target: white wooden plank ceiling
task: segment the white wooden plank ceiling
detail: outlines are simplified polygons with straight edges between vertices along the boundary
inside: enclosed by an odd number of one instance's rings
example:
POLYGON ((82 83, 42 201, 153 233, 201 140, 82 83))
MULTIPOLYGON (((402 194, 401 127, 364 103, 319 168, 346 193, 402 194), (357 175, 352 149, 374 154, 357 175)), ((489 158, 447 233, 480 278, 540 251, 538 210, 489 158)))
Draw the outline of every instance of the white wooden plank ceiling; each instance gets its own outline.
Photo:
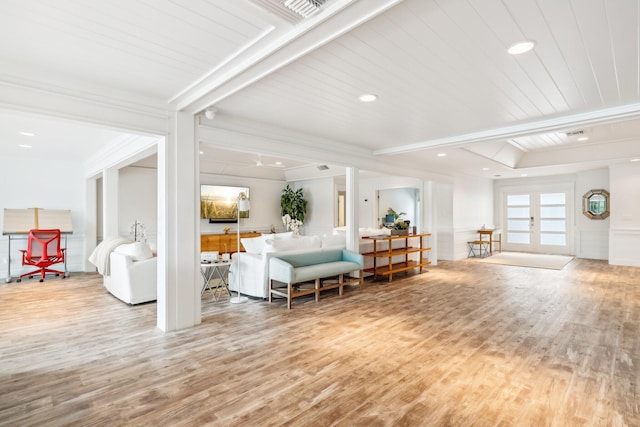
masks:
MULTIPOLYGON (((545 171, 537 154, 569 149, 609 144, 615 149, 605 163, 583 162, 591 168, 638 155, 631 144, 611 144, 635 139, 640 128, 634 120, 640 118, 640 0, 405 0, 400 2, 332 0, 326 4, 341 6, 308 27, 276 16, 256 5, 269 0, 58 0, 4 0, 0 17, 0 96, 2 84, 27 85, 87 97, 125 100, 145 105, 165 105, 208 84, 219 116, 277 126, 282 133, 299 132, 332 141, 348 152, 365 149, 385 159, 448 174, 455 172, 490 175, 521 172, 517 169, 539 167, 541 172, 560 171, 551 154, 545 171), (523 39, 535 40, 535 50, 519 56, 507 55, 506 48, 523 39), (366 7, 390 7, 372 19, 356 9, 366 7), (267 67, 265 62, 291 49, 291 60, 267 67), (362 93, 375 93, 379 99, 366 104, 357 100, 362 93), (307 41, 308 48, 281 41, 287 37, 307 41), (565 134, 580 130, 590 137, 586 142, 565 134), (347 16, 354 27, 341 32, 347 16), (230 81, 236 85, 224 91, 215 91, 230 81), (333 31, 340 34, 337 38, 326 36, 333 31)), ((257 152, 251 152, 246 164, 253 163, 257 152)))

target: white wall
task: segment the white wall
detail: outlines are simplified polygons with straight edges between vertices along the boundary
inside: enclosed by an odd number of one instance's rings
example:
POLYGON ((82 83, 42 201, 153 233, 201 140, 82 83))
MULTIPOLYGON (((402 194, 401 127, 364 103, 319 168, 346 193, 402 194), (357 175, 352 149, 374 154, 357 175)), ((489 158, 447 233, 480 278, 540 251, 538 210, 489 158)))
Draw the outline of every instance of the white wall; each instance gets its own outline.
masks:
POLYGON ((504 188, 511 186, 526 188, 532 191, 541 188, 549 188, 555 186, 570 186, 574 188, 573 206, 568 206, 568 212, 572 212, 573 230, 569 230, 573 235, 573 252, 577 257, 595 259, 608 259, 609 245, 609 235, 610 219, 600 220, 591 220, 582 214, 582 196, 590 190, 597 189, 604 189, 611 192, 614 186, 610 181, 608 169, 595 169, 572 174, 496 181, 495 185, 496 195, 496 222, 501 223, 502 201, 500 195, 504 188))
POLYGON ((454 177, 452 192, 453 226, 453 233, 452 252, 454 260, 467 257, 468 253, 467 242, 479 238, 477 230, 484 226, 488 228, 495 225, 494 210, 494 189, 492 180, 459 175, 454 177))
POLYGON ((609 170, 605 168, 582 172, 576 174, 574 204, 575 202, 575 255, 580 258, 599 259, 608 260, 610 217, 603 220, 593 220, 584 215, 582 211, 583 197, 588 191, 598 189, 604 189, 610 192, 609 175, 609 170))
MULTIPOLYGON (((378 210, 377 194, 378 190, 401 189, 406 192, 406 189, 417 189, 419 195, 422 191, 423 185, 423 181, 413 178, 394 176, 381 176, 372 178, 363 178, 360 180, 359 199, 359 227, 375 228, 380 227, 380 218, 377 210, 386 213, 388 206, 381 206, 378 210)), ((421 226, 415 213, 415 210, 406 208, 405 212, 412 215, 412 225, 421 226)), ((380 203, 387 203, 383 201, 380 203)))
POLYGON ((152 248, 156 248, 157 240, 157 169, 136 167, 126 167, 119 170, 118 215, 118 234, 124 237, 135 238, 130 233, 130 226, 135 221, 142 223, 145 229, 147 240, 152 248))
POLYGON ((640 266, 640 253, 638 249, 640 245, 640 161, 610 166, 610 183, 611 187, 610 194, 611 207, 609 241, 609 263, 615 265, 640 266))
POLYGON ((297 189, 302 188, 304 197, 307 201, 307 213, 302 232, 305 235, 331 235, 334 227, 337 201, 334 178, 329 177, 317 179, 300 181, 291 184, 292 188, 297 189))
MULTIPOLYGON (((157 170, 148 168, 126 167, 119 170, 119 235, 129 237, 129 229, 131 224, 136 218, 145 225, 149 242, 154 245, 157 231, 156 227, 157 219, 157 170)), ((251 206, 250 217, 242 220, 240 226, 242 232, 248 231, 269 232, 272 225, 279 231, 284 230, 280 214, 280 197, 283 189, 287 184, 283 181, 259 179, 207 174, 201 174, 200 179, 201 184, 240 186, 249 186, 251 206)), ((206 219, 201 219, 201 233, 222 233, 225 226, 230 226, 234 234, 236 231, 236 223, 209 223, 206 219)))
POLYGON ((393 208, 395 212, 400 213, 405 212, 400 218, 410 221, 410 227, 417 224, 416 218, 418 218, 417 205, 418 196, 419 192, 417 188, 399 188, 395 189, 391 189, 379 190, 378 209, 377 218, 381 218, 383 222, 389 208, 393 208))
MULTIPOLYGON (((272 224, 278 232, 285 230, 281 219, 280 210, 280 199, 283 188, 287 185, 284 181, 237 177, 220 175, 206 174, 200 174, 200 184, 242 186, 249 187, 249 195, 251 206, 249 218, 242 218, 240 226, 241 232, 246 232, 255 231, 265 233, 269 233, 272 224)), ((231 227, 231 232, 235 233, 237 229, 236 224, 210 223, 204 219, 200 219, 200 229, 202 234, 223 233, 223 228, 227 226, 231 227)))
MULTIPOLYGON (((0 198, 3 208, 0 212, 0 220, 3 221, 4 208, 15 209, 37 208, 50 209, 67 209, 71 210, 73 228, 74 232, 67 237, 67 267, 69 271, 82 271, 84 267, 84 261, 88 255, 84 253, 84 208, 85 188, 84 172, 82 165, 71 162, 60 161, 52 162, 46 159, 30 158, 3 158, 3 164, 0 170, 0 180, 3 184, 0 188, 0 198)), ((11 241, 11 272, 14 277, 22 272, 20 250, 26 248, 26 240, 11 241)), ((7 251, 8 237, 3 235, 0 239, 0 276, 6 277, 8 255, 7 251)))
POLYGON ((453 184, 449 183, 434 183, 434 196, 436 223, 435 231, 438 248, 438 259, 445 260, 454 260, 453 245, 454 234, 453 225, 453 184))

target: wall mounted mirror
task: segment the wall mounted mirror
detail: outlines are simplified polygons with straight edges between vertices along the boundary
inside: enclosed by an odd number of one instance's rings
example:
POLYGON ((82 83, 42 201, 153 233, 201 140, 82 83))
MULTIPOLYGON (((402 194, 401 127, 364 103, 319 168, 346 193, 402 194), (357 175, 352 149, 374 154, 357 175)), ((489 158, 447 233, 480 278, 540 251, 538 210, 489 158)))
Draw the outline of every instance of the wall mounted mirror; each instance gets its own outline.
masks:
POLYGON ((609 193, 605 190, 600 189, 596 190, 591 190, 583 196, 583 214, 591 219, 604 219, 608 217, 610 212, 609 193))

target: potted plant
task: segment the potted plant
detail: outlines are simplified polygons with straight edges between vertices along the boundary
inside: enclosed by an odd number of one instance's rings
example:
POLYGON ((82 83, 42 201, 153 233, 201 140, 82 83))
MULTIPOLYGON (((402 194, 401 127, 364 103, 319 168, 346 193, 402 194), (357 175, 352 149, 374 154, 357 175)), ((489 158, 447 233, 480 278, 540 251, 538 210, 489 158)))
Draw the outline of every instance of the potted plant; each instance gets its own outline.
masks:
POLYGON ((283 218, 283 224, 287 227, 287 231, 293 231, 297 233, 304 222, 307 210, 307 202, 304 198, 302 188, 294 190, 288 185, 283 189, 281 197, 281 214, 283 218))
POLYGON ((393 208, 389 208, 386 215, 393 215, 393 224, 391 227, 391 235, 408 235, 410 221, 402 219, 401 216, 406 214, 403 212, 397 213, 393 208))

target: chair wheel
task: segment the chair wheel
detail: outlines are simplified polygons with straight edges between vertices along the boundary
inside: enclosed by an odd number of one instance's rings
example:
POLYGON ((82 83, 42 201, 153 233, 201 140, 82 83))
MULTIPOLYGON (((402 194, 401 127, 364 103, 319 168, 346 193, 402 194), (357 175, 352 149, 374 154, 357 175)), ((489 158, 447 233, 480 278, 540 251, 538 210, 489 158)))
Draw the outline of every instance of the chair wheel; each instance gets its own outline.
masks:
POLYGON ((63 275, 61 279, 64 279, 68 276, 65 275, 63 275))
POLYGON ((19 280, 18 278, 16 282, 19 283, 23 280, 19 278, 19 280))
POLYGON ((39 282, 44 282, 44 279, 40 279, 39 282))
POLYGON ((30 279, 34 278, 33 277, 32 275, 27 277, 30 279))

